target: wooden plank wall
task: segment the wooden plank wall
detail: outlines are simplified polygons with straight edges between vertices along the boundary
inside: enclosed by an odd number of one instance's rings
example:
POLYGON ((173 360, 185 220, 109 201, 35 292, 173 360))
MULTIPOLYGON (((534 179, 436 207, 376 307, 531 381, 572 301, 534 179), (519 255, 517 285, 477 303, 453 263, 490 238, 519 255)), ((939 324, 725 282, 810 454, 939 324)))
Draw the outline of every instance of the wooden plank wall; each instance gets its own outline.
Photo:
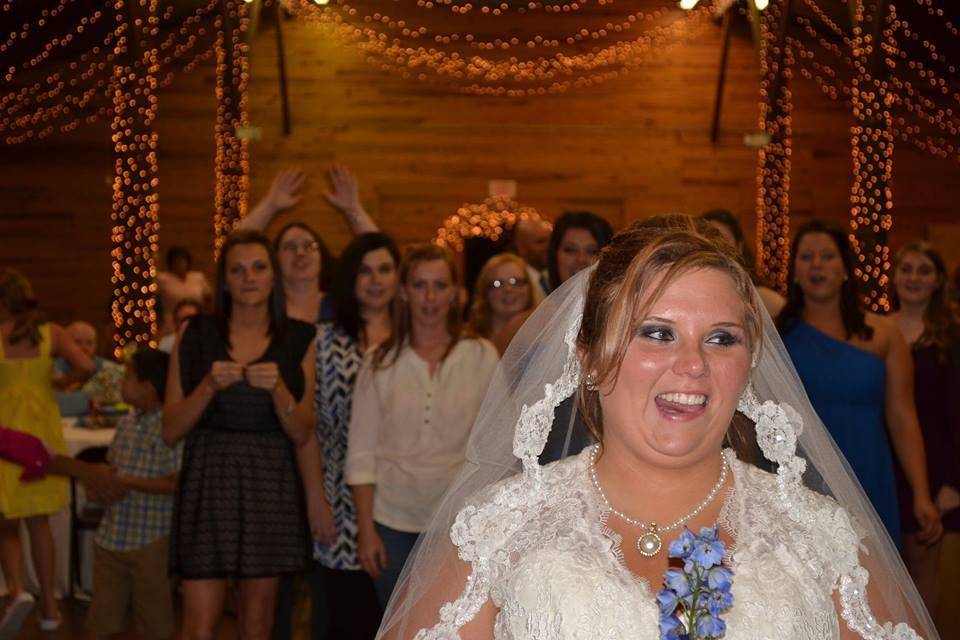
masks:
MULTIPOLYGON (((709 129, 720 45, 720 27, 710 27, 702 37, 653 60, 625 78, 596 87, 533 99, 480 98, 461 95, 446 86, 395 77, 379 70, 351 48, 326 38, 312 25, 287 20, 284 25, 294 134, 284 138, 281 129, 274 35, 270 24, 254 40, 249 115, 263 136, 252 144, 251 202, 265 192, 276 170, 299 165, 310 174, 303 204, 280 220, 301 219, 313 224, 336 250, 348 240, 347 226, 322 199, 324 166, 336 159, 360 174, 362 199, 382 226, 403 241, 426 239, 459 204, 483 200, 489 179, 515 179, 519 186, 519 200, 554 215, 565 208, 592 208, 609 216, 615 225, 667 210, 695 213, 717 206, 731 208, 753 229, 756 152, 744 145, 743 136, 757 127, 757 75, 755 54, 744 27, 733 38, 719 142, 710 144, 709 129)), ((17 266, 32 276, 45 309, 58 321, 83 318, 106 324, 110 293, 109 233, 112 162, 108 122, 103 122, 36 144, 0 149, 0 264, 17 266)), ((214 68, 208 64, 160 92, 161 249, 180 243, 193 250, 196 266, 211 274, 213 179, 214 68)), ((792 209, 798 221, 812 216, 846 217, 850 176, 848 112, 807 81, 794 82, 795 104, 792 209)), ((899 145, 896 151, 894 245, 925 234, 929 225, 954 225, 960 200, 960 166, 899 145)))

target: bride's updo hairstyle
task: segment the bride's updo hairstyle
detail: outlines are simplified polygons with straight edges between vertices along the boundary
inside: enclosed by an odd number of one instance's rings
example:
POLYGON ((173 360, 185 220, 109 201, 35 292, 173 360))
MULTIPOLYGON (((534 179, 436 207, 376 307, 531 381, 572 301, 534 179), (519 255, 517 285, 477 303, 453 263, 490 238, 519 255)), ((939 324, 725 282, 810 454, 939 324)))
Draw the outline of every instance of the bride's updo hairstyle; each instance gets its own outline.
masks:
MULTIPOLYGON (((616 382, 628 346, 652 307, 667 288, 681 275, 694 269, 713 268, 728 274, 744 304, 743 324, 747 334, 747 345, 753 355, 760 352, 762 332, 762 316, 749 274, 736 250, 709 223, 679 214, 670 214, 639 221, 617 234, 601 253, 595 271, 591 275, 584 304, 584 313, 578 339, 583 374, 578 391, 579 408, 587 428, 598 441, 603 442, 603 421, 599 394, 595 387, 616 382), (654 285, 661 273, 663 278, 654 285)), ((752 438, 738 426, 728 430, 728 441, 741 454, 750 451, 752 438)))

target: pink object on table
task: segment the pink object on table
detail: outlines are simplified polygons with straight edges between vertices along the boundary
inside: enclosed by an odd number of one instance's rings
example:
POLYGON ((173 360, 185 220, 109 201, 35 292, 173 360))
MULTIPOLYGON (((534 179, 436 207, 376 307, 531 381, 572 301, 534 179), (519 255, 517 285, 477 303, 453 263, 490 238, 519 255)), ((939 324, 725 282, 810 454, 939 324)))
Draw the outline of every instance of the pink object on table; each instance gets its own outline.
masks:
POLYGON ((40 439, 32 435, 17 431, 8 427, 0 426, 0 459, 22 466, 24 470, 19 479, 25 482, 40 479, 46 475, 45 468, 52 458, 51 454, 40 439))

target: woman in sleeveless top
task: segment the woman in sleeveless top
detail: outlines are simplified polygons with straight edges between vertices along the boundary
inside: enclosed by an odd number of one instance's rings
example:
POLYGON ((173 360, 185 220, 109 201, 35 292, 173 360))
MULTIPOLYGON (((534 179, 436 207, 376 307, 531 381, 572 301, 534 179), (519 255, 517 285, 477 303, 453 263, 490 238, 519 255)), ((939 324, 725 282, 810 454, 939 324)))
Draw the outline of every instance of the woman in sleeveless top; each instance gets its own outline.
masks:
MULTIPOLYGON (((340 639, 373 639, 380 619, 380 609, 370 576, 364 572, 357 555, 357 521, 351 492, 344 479, 344 465, 346 457, 354 384, 364 356, 391 335, 398 280, 399 252, 393 240, 383 233, 364 233, 350 242, 341 254, 337 276, 331 289, 336 321, 317 325, 317 381, 316 398, 317 432, 324 454, 325 491, 336 515, 337 539, 332 545, 317 545, 314 554, 320 570, 310 577, 311 586, 322 580, 322 602, 314 595, 314 607, 325 606, 328 613, 328 637, 340 639)), ((315 625, 316 614, 312 613, 311 628, 315 625)), ((323 637, 314 632, 311 637, 323 637)))
POLYGON ((314 325, 287 318, 278 268, 268 240, 258 232, 242 231, 233 233, 224 246, 218 268, 216 316, 196 316, 182 329, 172 359, 164 415, 164 438, 170 443, 186 438, 182 468, 176 495, 170 546, 170 572, 182 579, 184 602, 183 638, 208 638, 214 633, 222 610, 228 578, 239 580, 242 637, 265 638, 271 628, 278 576, 303 570, 309 559, 311 534, 330 541, 333 535, 332 513, 321 492, 322 463, 313 429, 314 325))
MULTIPOLYGON (((960 329, 952 318, 946 298, 948 275, 942 255, 929 243, 920 241, 907 244, 897 254, 891 303, 894 310, 890 317, 897 323, 911 347, 914 361, 914 386, 918 414, 927 454, 930 492, 943 515, 945 535, 960 533, 960 468, 957 463, 960 459, 960 329)), ((903 555, 908 568, 929 610, 936 615, 938 601, 942 603, 940 574, 942 543, 924 545, 918 538, 918 524, 913 514, 912 495, 902 469, 897 467, 897 476, 903 532, 903 555)), ((952 637, 946 627, 937 624, 944 637, 952 637)))
MULTIPOLYGON (((71 366, 72 371, 61 379, 62 384, 80 383, 93 373, 94 364, 58 325, 43 322, 38 313, 29 283, 25 277, 11 269, 0 269, 0 425, 38 437, 54 453, 65 454, 65 446, 59 412, 52 386, 54 357, 63 357, 71 366)), ((25 518, 30 536, 34 562, 42 593, 41 627, 51 631, 60 625, 54 589, 55 552, 48 517, 67 505, 67 484, 65 479, 52 477, 27 483, 20 483, 21 467, 0 461, 0 560, 9 593, 15 602, 22 592, 20 560, 19 521, 25 518)))
POLYGON ((845 232, 831 222, 814 220, 800 226, 792 244, 787 301, 776 322, 812 404, 856 474, 894 542, 900 542, 900 522, 893 468, 892 446, 907 475, 914 497, 914 509, 924 541, 933 541, 943 534, 939 514, 928 491, 926 459, 914 402, 909 349, 899 329, 888 319, 862 310, 853 269, 852 253, 845 232))

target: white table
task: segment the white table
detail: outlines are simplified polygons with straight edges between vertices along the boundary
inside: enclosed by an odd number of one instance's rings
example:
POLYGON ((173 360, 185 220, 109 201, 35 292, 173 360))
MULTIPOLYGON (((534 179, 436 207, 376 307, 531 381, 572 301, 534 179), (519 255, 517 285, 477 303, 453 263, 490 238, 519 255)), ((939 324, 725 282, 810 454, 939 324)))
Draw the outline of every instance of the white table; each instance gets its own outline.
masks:
MULTIPOLYGON (((69 578, 70 574, 71 551, 70 538, 71 529, 70 504, 49 517, 56 553, 55 587, 58 597, 62 597, 70 592, 69 578)), ((72 457, 87 448, 109 445, 113 438, 114 429, 88 429, 77 426, 78 418, 62 418, 67 454, 72 457)), ((88 591, 92 590, 93 540, 92 532, 84 532, 79 542, 81 558, 80 574, 78 582, 82 588, 88 591)), ((39 593, 39 586, 30 555, 30 541, 25 524, 21 524, 21 541, 23 549, 24 587, 32 593, 39 593)), ((6 584, 0 574, 0 592, 6 592, 6 584)), ((78 487, 78 501, 84 501, 82 487, 78 487)))

